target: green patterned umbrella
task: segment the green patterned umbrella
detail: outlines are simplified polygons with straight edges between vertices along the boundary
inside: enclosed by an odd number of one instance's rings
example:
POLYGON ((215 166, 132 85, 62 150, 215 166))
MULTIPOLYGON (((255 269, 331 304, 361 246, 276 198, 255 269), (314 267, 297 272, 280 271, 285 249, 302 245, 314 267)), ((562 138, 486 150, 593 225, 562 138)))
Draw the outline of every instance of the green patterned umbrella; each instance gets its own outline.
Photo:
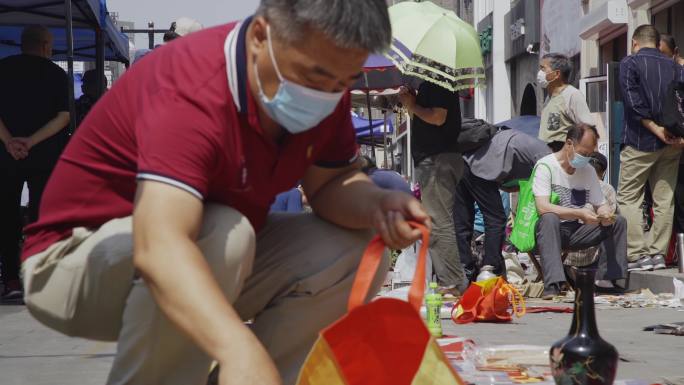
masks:
POLYGON ((429 1, 419 2, 406 1, 390 6, 389 11, 393 32, 392 46, 387 56, 403 73, 434 83, 453 91, 474 87, 484 80, 484 69, 479 37, 473 26, 460 19, 455 13, 442 8, 429 1))

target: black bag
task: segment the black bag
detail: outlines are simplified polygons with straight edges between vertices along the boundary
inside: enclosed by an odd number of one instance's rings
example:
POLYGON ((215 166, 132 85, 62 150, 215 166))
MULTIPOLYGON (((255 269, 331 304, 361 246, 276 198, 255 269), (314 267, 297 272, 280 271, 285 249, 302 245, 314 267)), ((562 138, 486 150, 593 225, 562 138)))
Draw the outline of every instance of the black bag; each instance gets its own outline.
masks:
POLYGON ((463 119, 460 133, 457 142, 457 152, 462 153, 472 152, 488 142, 496 134, 498 130, 497 126, 492 125, 481 119, 463 119))
POLYGON ((662 115, 662 126, 666 128, 672 135, 679 137, 684 137, 684 82, 680 75, 682 70, 675 60, 673 63, 673 80, 668 86, 666 98, 663 104, 662 115))

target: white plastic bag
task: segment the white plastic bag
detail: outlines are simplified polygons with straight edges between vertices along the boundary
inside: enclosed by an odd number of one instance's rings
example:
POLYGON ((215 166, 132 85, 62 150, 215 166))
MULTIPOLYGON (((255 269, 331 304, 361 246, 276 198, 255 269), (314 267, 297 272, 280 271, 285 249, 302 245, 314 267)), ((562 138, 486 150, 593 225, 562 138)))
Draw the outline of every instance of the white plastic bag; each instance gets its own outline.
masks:
POLYGON ((670 306, 676 308, 684 306, 684 283, 677 278, 673 278, 674 292, 673 298, 672 298, 670 306))
MULTIPOLYGON (((404 249, 397 259, 394 269, 394 278, 395 282, 411 282, 414 275, 418 257, 418 251, 421 245, 421 241, 417 241, 414 245, 404 249)), ((431 280, 432 274, 432 265, 429 251, 426 257, 426 278, 428 282, 431 280)))
POLYGON ((521 265, 521 264, 516 253, 505 253, 504 251, 503 255, 505 263, 506 271, 506 277, 508 282, 512 284, 523 284, 526 276, 525 271, 521 265))

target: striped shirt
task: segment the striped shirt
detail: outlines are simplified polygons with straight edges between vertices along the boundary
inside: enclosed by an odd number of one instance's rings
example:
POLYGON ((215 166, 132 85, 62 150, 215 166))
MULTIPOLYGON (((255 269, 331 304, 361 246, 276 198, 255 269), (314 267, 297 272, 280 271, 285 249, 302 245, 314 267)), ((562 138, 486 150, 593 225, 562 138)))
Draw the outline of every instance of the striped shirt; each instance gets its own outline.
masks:
POLYGON ((641 124, 641 119, 650 119, 657 123, 662 122, 662 104, 666 102, 668 86, 673 81, 675 74, 684 82, 684 67, 675 64, 673 60, 664 55, 657 48, 642 48, 638 52, 623 59, 620 64, 619 82, 625 107, 624 112, 624 127, 622 137, 622 143, 643 152, 654 152, 663 148, 667 145, 659 139, 647 128, 641 124))

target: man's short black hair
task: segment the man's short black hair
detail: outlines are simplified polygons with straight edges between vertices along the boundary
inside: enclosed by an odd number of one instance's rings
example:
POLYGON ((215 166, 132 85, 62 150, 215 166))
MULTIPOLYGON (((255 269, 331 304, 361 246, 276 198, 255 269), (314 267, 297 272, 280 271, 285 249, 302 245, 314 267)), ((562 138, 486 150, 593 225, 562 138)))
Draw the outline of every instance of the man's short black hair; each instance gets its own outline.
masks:
POLYGON ((563 82, 568 83, 572 73, 573 68, 572 63, 568 57, 562 54, 558 53, 550 53, 543 56, 542 59, 547 59, 552 70, 556 71, 557 70, 559 71, 563 82))
POLYGON ((636 28, 633 34, 632 39, 638 42, 643 45, 652 45, 655 47, 657 47, 661 39, 660 34, 656 28, 652 25, 648 24, 644 24, 636 28))
POLYGON ((602 154, 598 152, 593 152, 590 156, 590 164, 595 168, 598 173, 604 173, 607 169, 608 165, 608 161, 606 157, 602 154))
POLYGON ((164 33, 163 38, 163 42, 166 43, 181 37, 182 36, 177 33, 176 32, 176 26, 177 24, 176 21, 172 22, 170 27, 169 30, 164 33))
POLYGON ((589 131, 593 132, 597 140, 600 138, 597 130, 595 126, 584 124, 576 124, 571 127, 568 131, 566 138, 566 140, 571 140, 576 143, 579 143, 587 132, 589 131))
POLYGON ((676 42, 673 36, 671 35, 665 34, 661 34, 660 37, 660 42, 663 43, 668 46, 669 50, 670 49, 673 53, 677 47, 676 42))
POLYGON ((49 30, 45 27, 41 25, 28 25, 23 29, 21 37, 21 46, 23 51, 35 49, 41 47, 45 43, 49 41, 51 34, 49 30))

